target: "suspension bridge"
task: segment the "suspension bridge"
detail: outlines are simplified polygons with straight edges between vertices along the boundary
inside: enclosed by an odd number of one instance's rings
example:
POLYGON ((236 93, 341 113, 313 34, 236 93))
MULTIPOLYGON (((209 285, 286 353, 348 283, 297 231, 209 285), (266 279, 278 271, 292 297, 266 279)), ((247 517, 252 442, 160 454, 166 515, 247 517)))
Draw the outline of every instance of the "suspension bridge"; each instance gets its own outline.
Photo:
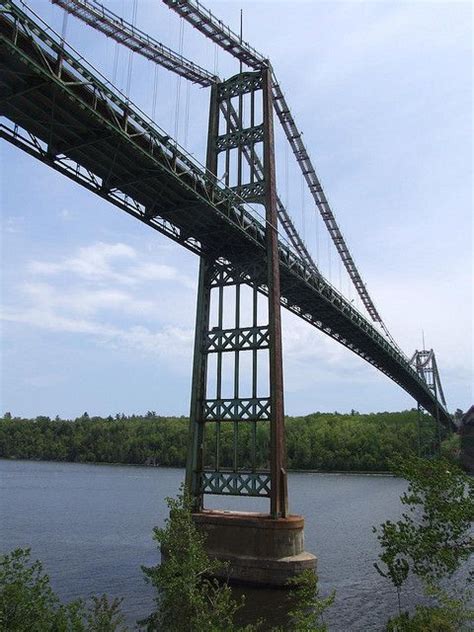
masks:
POLYGON ((314 558, 302 551, 302 518, 288 515, 285 466, 281 307, 290 311, 370 363, 410 394, 441 425, 452 428, 433 350, 421 349, 408 358, 394 341, 375 306, 337 222, 271 62, 195 0, 162 0, 174 13, 240 62, 240 72, 226 80, 170 49, 94 0, 51 0, 66 12, 136 54, 210 91, 206 165, 202 165, 83 58, 22 1, 0 0, 0 84, 2 88, 0 133, 2 138, 199 256, 200 264, 193 371, 189 452, 186 481, 195 503, 196 521, 213 536, 214 553, 231 560, 238 579, 261 576, 267 581, 263 566, 282 581, 297 568, 314 565, 314 558), (279 124, 313 202, 311 212, 318 212, 363 308, 361 312, 325 278, 277 191, 275 160, 275 126, 279 124), (263 497, 271 500, 269 516, 230 515, 204 511, 204 494, 222 494, 263 497), (220 437, 222 423, 233 425, 233 459, 225 463, 221 456, 220 437), (247 552, 247 566, 237 561, 242 550, 232 549, 231 541, 241 543, 250 537, 264 553, 265 564, 255 552, 247 552), (269 452, 266 463, 256 461, 256 437, 263 427, 268 435, 269 452), (243 435, 250 443, 249 457, 241 458, 243 435), (248 393, 242 391, 241 380, 244 371, 250 376, 248 393), (223 384, 230 372, 233 392, 225 394, 223 384), (224 312, 232 310, 232 326, 225 325, 224 312), (269 380, 266 392, 260 378, 263 370, 269 380), (213 449, 205 451, 204 443, 211 436, 213 449), (270 528, 274 549, 267 543, 270 528))

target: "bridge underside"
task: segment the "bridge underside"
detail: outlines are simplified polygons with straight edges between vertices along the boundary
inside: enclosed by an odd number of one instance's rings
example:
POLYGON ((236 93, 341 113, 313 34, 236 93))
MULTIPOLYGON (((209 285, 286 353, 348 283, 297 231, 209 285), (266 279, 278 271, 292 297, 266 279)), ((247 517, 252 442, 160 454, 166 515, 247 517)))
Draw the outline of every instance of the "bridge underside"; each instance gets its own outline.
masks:
MULTIPOLYGON (((195 253, 219 262, 232 279, 258 285, 260 293, 267 293, 266 280, 262 273, 265 256, 265 229, 260 219, 252 215, 232 192, 217 185, 211 176, 180 149, 120 95, 81 63, 68 49, 64 49, 16 7, 4 0, 0 20, 0 85, 3 97, 0 102, 0 114, 5 117, 0 127, 2 137, 195 253)), ((307 267, 286 244, 280 243, 279 252, 282 305, 360 356, 401 386, 429 412, 447 426, 451 426, 451 418, 399 351, 319 275, 307 267)))

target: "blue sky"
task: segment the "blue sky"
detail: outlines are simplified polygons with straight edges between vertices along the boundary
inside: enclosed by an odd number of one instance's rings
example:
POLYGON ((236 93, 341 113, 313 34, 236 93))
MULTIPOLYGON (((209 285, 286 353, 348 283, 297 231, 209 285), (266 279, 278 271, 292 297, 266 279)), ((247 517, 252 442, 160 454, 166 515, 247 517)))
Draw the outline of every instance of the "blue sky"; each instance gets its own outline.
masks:
MULTIPOLYGON (((473 269, 472 181, 472 6, 466 2, 220 2, 207 3, 218 16, 237 30, 241 5, 244 10, 244 39, 270 57, 344 235, 379 310, 400 346, 409 356, 420 344, 423 329, 427 346, 435 348, 449 407, 466 409, 473 401, 472 273, 473 269)), ((2 264, 1 377, 0 410, 26 416, 132 413, 153 409, 162 414, 188 414, 198 258, 4 142, 1 149, 2 264)), ((288 314, 283 317, 286 413, 303 414, 318 410, 398 410, 414 406, 414 401, 386 377, 319 332, 288 314)), ((205 143, 208 91, 180 82, 164 69, 157 70, 157 100, 153 108, 154 66, 134 55, 130 98, 159 123, 202 161, 205 143)), ((279 134, 277 138, 278 189, 323 272, 350 298, 355 300, 322 226, 279 134)), ((65 38, 121 88, 127 90, 129 53, 69 16, 65 38)), ((138 0, 137 25, 176 50, 180 48, 180 19, 157 0, 138 0)), ((239 71, 234 61, 184 24, 182 53, 225 78, 239 71)), ((29 4, 58 31, 62 29, 62 11, 44 0, 29 4)), ((105 3, 113 10, 129 19, 133 8, 131 0, 105 3)))

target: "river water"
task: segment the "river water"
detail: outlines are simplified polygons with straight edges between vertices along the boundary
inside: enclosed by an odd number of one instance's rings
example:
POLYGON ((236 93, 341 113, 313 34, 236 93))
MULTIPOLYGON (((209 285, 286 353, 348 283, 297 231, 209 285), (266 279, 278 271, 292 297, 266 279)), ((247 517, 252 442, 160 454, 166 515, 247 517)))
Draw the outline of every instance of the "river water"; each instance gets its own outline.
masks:
MULTIPOLYGON (((165 496, 175 496, 184 475, 183 470, 145 467, 0 460, 0 550, 5 553, 16 547, 31 547, 33 559, 41 559, 60 597, 67 600, 102 593, 124 597, 123 608, 130 625, 150 612, 153 606, 154 590, 144 582, 140 566, 157 564, 160 556, 151 536, 153 526, 163 525, 167 512, 165 496)), ((326 596, 332 589, 336 590, 336 602, 325 618, 331 630, 336 632, 382 630, 387 617, 396 612, 396 595, 388 582, 378 575, 373 566, 378 554, 378 544, 371 527, 389 519, 397 519, 401 512, 399 497, 405 488, 404 480, 388 476, 309 473, 294 473, 289 475, 290 512, 305 515, 305 549, 317 555, 321 594, 326 596)), ((284 603, 284 591, 252 590, 247 597, 248 611, 275 617, 276 606, 284 603)), ((209 497, 208 507, 248 510, 267 510, 267 502, 259 499, 247 499, 243 506, 240 499, 209 497)), ((405 604, 415 599, 412 590, 405 604)))

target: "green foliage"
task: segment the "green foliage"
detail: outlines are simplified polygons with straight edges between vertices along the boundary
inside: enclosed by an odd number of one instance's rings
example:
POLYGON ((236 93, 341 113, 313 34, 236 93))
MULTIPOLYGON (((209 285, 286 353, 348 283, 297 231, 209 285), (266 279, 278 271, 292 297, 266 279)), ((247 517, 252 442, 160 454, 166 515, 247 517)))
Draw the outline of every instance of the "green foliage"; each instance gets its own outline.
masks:
MULTIPOLYGON (((91 417, 85 413, 73 421, 40 416, 33 420, 19 419, 6 415, 0 421, 0 457, 9 458, 88 462, 144 464, 183 467, 186 461, 188 421, 185 417, 160 417, 153 411, 147 411, 146 415, 91 417)), ((336 413, 316 413, 303 417, 286 417, 286 439, 289 469, 337 470, 346 471, 388 471, 390 459, 397 454, 405 458, 416 453, 418 440, 417 411, 363 415, 354 411, 353 416, 336 413)), ((251 461, 251 427, 243 423, 239 433, 239 462, 243 467, 251 461)), ((269 431, 263 424, 258 426, 256 451, 259 468, 268 465, 269 431)), ((221 466, 232 465, 233 453, 232 425, 224 425, 221 436, 221 466)), ((436 437, 434 422, 425 415, 423 425, 427 443, 433 443, 436 437)), ((205 439, 209 447, 215 440, 210 429, 205 439)), ((205 453, 212 456, 213 450, 209 449, 205 453)))
POLYGON ((17 549, 0 558, 0 630, 11 632, 119 632, 126 629, 122 626, 123 618, 120 612, 120 599, 109 602, 106 596, 92 598, 92 606, 88 608, 81 599, 63 605, 51 588, 49 578, 44 572, 40 561, 30 562, 30 549, 17 549))
POLYGON ((48 576, 44 574, 41 563, 36 561, 29 565, 30 550, 15 549, 11 554, 2 557, 0 563, 0 619, 1 629, 15 631, 31 630, 33 632, 51 629, 61 629, 67 623, 69 611, 74 617, 76 608, 71 606, 70 611, 66 610, 61 606, 57 597, 51 589, 48 576))
POLYGON ((392 618, 387 622, 386 631, 389 632, 468 632, 472 630, 472 623, 474 622, 473 613, 467 604, 467 599, 451 598, 446 595, 443 591, 435 590, 436 594, 438 605, 431 606, 423 605, 418 605, 412 615, 407 612, 403 612, 396 617, 392 618))
POLYGON ((149 418, 133 416, 115 419, 94 417, 84 415, 72 421, 39 417, 33 420, 20 419, 0 420, 0 456, 8 458, 51 460, 77 462, 93 462, 139 464, 157 461, 160 465, 181 467, 185 465, 187 442, 187 420, 183 418, 169 418, 159 417, 149 418))
POLYGON ((453 599, 437 586, 441 580, 451 577, 473 552, 473 539, 471 535, 471 525, 474 519, 474 481, 454 465, 445 460, 426 460, 418 458, 412 458, 405 461, 401 460, 394 464, 394 472, 408 480, 408 490, 400 498, 407 510, 397 522, 387 521, 374 530, 382 548, 380 559, 382 566, 374 564, 381 575, 389 579, 396 588, 399 602, 399 616, 389 622, 387 629, 393 632, 409 630, 460 630, 460 622, 465 622, 472 617, 472 613, 464 607, 464 599, 453 599), (411 572, 421 579, 428 595, 437 602, 434 606, 418 606, 412 617, 401 609, 401 588, 411 572))
POLYGON ((154 538, 160 546, 164 559, 159 566, 143 569, 147 578, 158 590, 158 595, 155 601, 157 609, 145 622, 148 631, 173 632, 226 632, 239 631, 252 632, 253 627, 239 628, 234 624, 235 614, 241 605, 233 599, 230 587, 210 577, 222 569, 222 564, 209 558, 204 549, 204 537, 196 528, 192 520, 191 501, 183 490, 176 499, 167 498, 170 514, 163 529, 154 528, 154 538))
MULTIPOLYGON (((408 509, 397 523, 388 521, 381 525, 380 530, 374 529, 378 534, 378 538, 383 550, 380 558, 387 568, 387 573, 395 586, 402 584, 410 571, 423 579, 436 580, 453 574, 464 560, 472 554, 474 545, 470 530, 471 524, 474 519, 474 480, 459 469, 445 460, 425 460, 414 457, 405 461, 399 461, 394 467, 394 471, 409 482, 408 491, 401 496, 401 501, 408 509)), ((380 573, 386 574, 376 565, 380 573)))
POLYGON ((327 632, 327 627, 323 619, 324 612, 333 604, 335 597, 334 591, 326 598, 321 598, 319 593, 318 580, 317 574, 311 570, 307 570, 290 580, 289 584, 293 589, 291 597, 295 602, 293 609, 289 613, 291 624, 291 629, 295 632, 327 632))
POLYGON ((97 632, 125 632, 127 628, 124 625, 124 617, 120 609, 123 599, 115 598, 110 602, 106 594, 99 597, 95 596, 91 597, 91 605, 85 615, 86 630, 97 632))
POLYGON ((460 434, 454 433, 448 436, 441 444, 441 456, 452 463, 456 464, 459 463, 461 447, 461 439, 460 434))

